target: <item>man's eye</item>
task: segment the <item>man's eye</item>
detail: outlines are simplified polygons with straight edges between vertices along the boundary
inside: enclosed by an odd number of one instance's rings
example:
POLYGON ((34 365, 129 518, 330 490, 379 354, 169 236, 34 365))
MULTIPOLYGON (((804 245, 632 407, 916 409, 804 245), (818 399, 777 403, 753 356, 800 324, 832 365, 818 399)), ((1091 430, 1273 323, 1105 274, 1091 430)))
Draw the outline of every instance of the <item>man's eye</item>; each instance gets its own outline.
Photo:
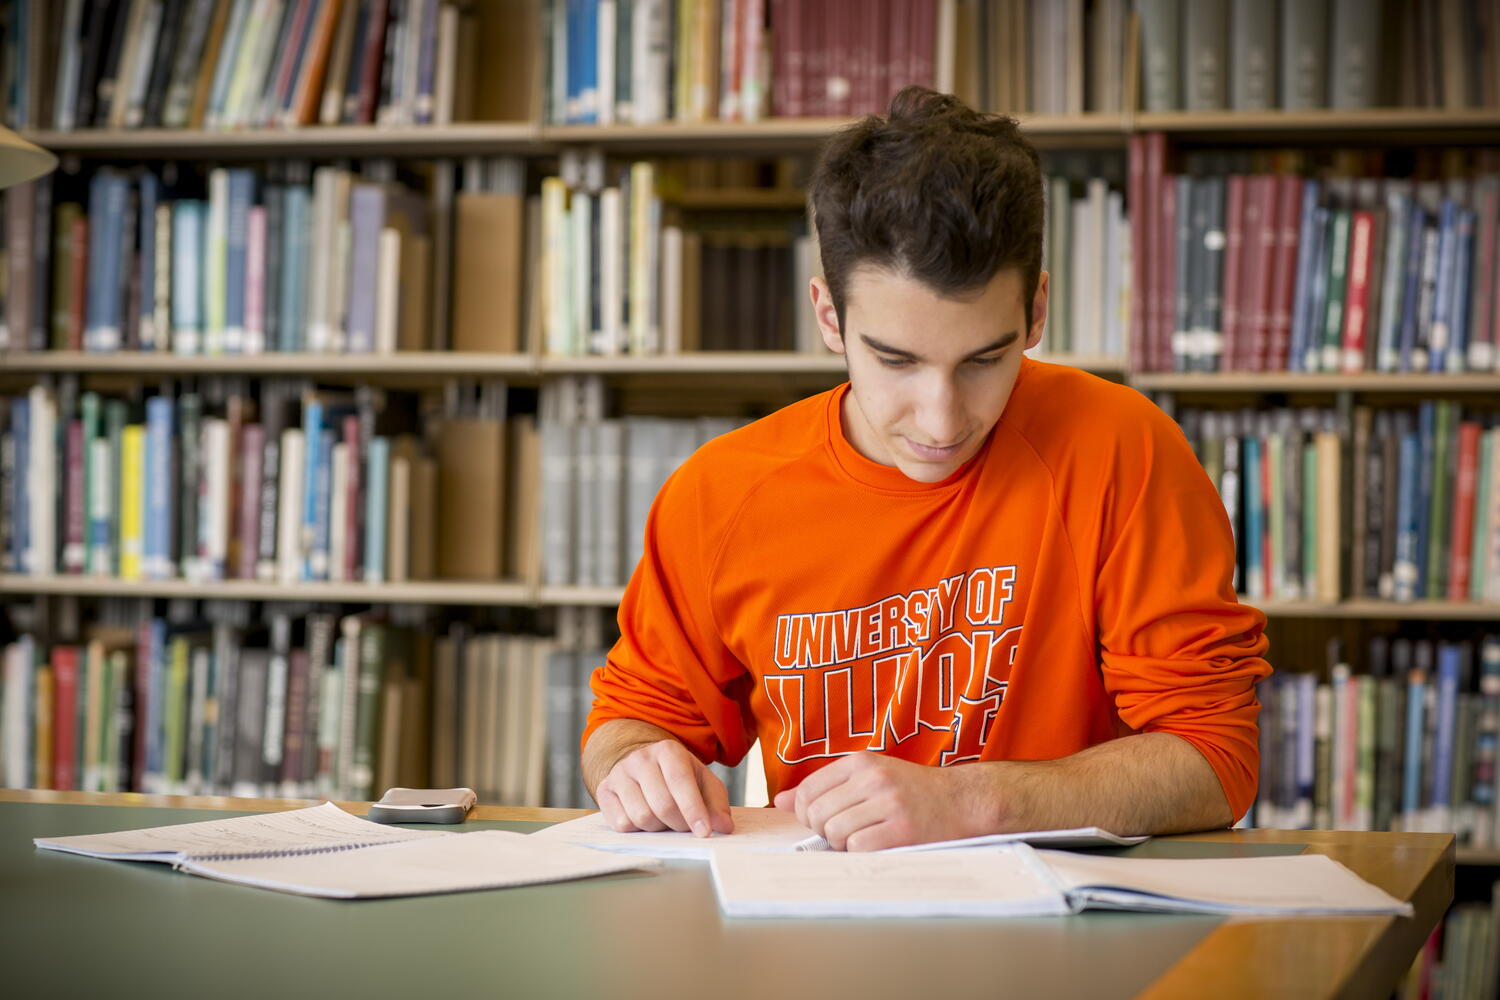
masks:
POLYGON ((896 358, 884 356, 877 356, 881 364, 889 368, 902 368, 909 367, 912 363, 910 359, 902 358, 896 358))
POLYGON ((993 356, 974 358, 969 360, 974 364, 981 367, 989 367, 997 364, 1002 360, 1002 356, 993 356))

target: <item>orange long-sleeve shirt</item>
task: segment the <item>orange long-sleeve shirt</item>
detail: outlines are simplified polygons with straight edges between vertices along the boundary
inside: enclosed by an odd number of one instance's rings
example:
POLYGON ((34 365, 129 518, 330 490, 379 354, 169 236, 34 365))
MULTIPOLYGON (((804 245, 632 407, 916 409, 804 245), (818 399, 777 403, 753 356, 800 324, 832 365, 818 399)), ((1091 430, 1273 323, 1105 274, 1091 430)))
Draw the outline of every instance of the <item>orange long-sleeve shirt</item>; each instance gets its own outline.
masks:
POLYGON ((1215 769, 1236 818, 1254 801, 1258 760, 1255 682, 1269 673, 1261 612, 1237 604, 1231 583, 1235 549, 1223 506, 1176 424, 1137 392, 1071 369, 1027 360, 1000 421, 974 458, 941 483, 918 483, 859 454, 842 433, 839 415, 847 384, 797 403, 705 445, 675 473, 656 499, 646 529, 645 550, 620 607, 621 638, 592 678, 594 703, 582 740, 608 719, 640 719, 669 730, 702 760, 739 761, 758 736, 772 795, 840 756, 869 749, 936 766, 978 761, 1055 759, 1130 732, 1169 732, 1190 741, 1215 769))

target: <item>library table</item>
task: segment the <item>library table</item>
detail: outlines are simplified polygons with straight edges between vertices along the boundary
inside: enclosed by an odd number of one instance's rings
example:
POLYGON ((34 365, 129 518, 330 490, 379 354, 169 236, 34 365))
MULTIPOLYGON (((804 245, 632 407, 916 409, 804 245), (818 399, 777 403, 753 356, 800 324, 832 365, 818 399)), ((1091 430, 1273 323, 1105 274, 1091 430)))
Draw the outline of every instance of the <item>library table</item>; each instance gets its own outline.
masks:
MULTIPOLYGON (((1452 899, 1455 857, 1452 835, 1244 830, 1156 838, 1131 851, 1153 857, 1219 857, 1322 852, 1414 907, 1415 916, 1226 919, 1214 916, 1095 912, 1069 917, 988 919, 751 920, 724 918, 717 907, 706 864, 676 861, 659 870, 550 885, 391 900, 330 901, 248 888, 176 872, 162 863, 104 861, 34 849, 32 838, 123 830, 306 806, 307 801, 0 790, 0 964, 6 996, 411 996, 441 1000, 462 996, 657 998, 687 996, 727 998, 1049 996, 1054 997, 1372 997, 1389 995, 1452 899)), ((479 806, 464 827, 530 831, 581 812, 479 806)), ((339 803, 361 815, 368 803, 339 803)))

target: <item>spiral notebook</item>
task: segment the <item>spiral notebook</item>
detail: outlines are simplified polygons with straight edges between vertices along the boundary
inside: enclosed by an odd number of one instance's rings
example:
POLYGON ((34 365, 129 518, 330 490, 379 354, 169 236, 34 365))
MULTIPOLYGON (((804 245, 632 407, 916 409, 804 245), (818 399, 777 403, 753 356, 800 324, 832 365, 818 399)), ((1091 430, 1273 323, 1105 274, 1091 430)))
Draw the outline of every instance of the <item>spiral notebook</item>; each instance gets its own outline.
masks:
POLYGON ((651 859, 630 858, 569 844, 543 841, 517 833, 489 830, 464 833, 400 828, 366 821, 328 803, 303 809, 111 833, 34 839, 37 848, 104 859, 165 862, 178 870, 233 883, 291 893, 337 899, 380 898, 510 887, 576 879, 655 866, 651 859))

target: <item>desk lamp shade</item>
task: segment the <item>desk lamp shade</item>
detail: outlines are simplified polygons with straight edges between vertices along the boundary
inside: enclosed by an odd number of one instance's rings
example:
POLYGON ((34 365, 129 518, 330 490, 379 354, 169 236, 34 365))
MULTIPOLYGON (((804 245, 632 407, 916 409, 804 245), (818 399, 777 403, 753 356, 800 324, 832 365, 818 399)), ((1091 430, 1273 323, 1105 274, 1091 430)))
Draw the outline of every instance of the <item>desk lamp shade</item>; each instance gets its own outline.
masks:
POLYGON ((28 181, 52 171, 58 162, 53 154, 28 142, 9 130, 0 125, 0 189, 28 181))

